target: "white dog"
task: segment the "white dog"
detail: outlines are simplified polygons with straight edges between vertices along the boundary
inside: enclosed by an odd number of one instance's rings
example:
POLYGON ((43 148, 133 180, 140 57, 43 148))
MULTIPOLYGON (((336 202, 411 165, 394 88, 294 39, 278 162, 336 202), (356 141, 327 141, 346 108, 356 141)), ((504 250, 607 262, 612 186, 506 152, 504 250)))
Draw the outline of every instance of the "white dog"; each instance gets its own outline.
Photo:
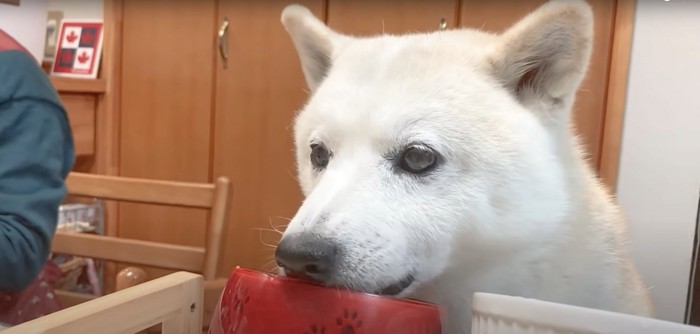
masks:
POLYGON ((590 169, 570 128, 571 109, 577 89, 586 71, 591 51, 593 18, 591 8, 583 1, 556 1, 547 3, 500 35, 467 29, 418 34, 356 38, 332 31, 303 7, 294 4, 283 11, 282 20, 298 51, 304 74, 312 95, 294 123, 299 178, 306 199, 285 232, 275 257, 286 274, 306 276, 332 286, 344 286, 362 291, 435 302, 447 308, 444 333, 468 333, 470 329, 470 306, 474 291, 513 295, 640 315, 651 315, 648 293, 626 251, 626 225, 617 207, 590 169))

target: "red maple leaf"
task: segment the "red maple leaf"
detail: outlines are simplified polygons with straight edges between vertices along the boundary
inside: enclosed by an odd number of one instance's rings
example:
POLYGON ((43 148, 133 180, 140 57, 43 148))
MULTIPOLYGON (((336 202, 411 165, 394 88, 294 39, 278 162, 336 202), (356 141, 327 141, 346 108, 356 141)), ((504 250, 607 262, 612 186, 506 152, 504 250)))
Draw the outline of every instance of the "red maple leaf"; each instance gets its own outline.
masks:
POLYGON ((66 36, 66 39, 67 41, 72 43, 73 42, 78 38, 78 35, 76 34, 74 30, 72 30, 70 34, 66 36))
POLYGON ((77 60, 81 63, 83 64, 87 62, 90 58, 90 56, 85 52, 87 51, 83 51, 83 53, 78 56, 77 60))

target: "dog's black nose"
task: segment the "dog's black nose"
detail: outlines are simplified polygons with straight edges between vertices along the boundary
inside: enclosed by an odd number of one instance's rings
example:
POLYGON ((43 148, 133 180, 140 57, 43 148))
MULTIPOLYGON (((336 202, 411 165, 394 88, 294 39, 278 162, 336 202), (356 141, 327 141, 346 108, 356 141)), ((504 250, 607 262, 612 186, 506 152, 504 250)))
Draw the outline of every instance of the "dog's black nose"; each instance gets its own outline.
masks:
POLYGON ((277 264, 293 275, 302 275, 317 281, 323 282, 327 282, 331 277, 338 253, 338 248, 336 244, 329 240, 312 234, 301 233, 284 237, 279 244, 275 253, 277 264))

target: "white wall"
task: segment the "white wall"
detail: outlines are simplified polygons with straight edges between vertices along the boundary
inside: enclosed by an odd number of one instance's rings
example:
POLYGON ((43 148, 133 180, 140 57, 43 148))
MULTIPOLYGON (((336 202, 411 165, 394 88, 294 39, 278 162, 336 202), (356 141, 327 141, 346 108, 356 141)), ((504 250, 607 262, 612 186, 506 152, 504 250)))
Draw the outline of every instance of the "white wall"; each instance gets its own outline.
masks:
MULTIPOLYGON (((103 0, 48 0, 50 10, 64 11, 64 19, 103 19, 103 0)), ((31 0, 23 0, 26 1, 33 1, 31 0)))
POLYGON ((0 27, 30 51, 38 61, 42 61, 46 34, 47 8, 48 4, 47 0, 21 0, 19 6, 4 4, 0 4, 0 27))
POLYGON ((47 10, 60 10, 64 12, 64 19, 103 19, 103 0, 21 0, 19 6, 4 4, 0 4, 0 28, 8 33, 30 51, 39 62, 43 59, 43 55, 45 43, 47 23, 47 10))
POLYGON ((620 202, 631 224, 633 255, 644 277, 651 286, 657 317, 681 323, 684 319, 700 186, 700 0, 638 0, 633 40, 631 65, 623 136, 618 194, 620 202))

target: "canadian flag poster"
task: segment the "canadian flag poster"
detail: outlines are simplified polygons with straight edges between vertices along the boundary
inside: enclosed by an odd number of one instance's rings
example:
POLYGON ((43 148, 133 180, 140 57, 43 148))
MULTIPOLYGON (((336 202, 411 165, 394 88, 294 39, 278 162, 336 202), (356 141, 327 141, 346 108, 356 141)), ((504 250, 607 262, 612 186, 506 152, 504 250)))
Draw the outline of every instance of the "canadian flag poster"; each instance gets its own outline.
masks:
POLYGON ((60 32, 52 70, 52 75, 80 78, 96 78, 99 69, 103 35, 103 23, 100 21, 80 21, 64 20, 61 24, 60 32))

